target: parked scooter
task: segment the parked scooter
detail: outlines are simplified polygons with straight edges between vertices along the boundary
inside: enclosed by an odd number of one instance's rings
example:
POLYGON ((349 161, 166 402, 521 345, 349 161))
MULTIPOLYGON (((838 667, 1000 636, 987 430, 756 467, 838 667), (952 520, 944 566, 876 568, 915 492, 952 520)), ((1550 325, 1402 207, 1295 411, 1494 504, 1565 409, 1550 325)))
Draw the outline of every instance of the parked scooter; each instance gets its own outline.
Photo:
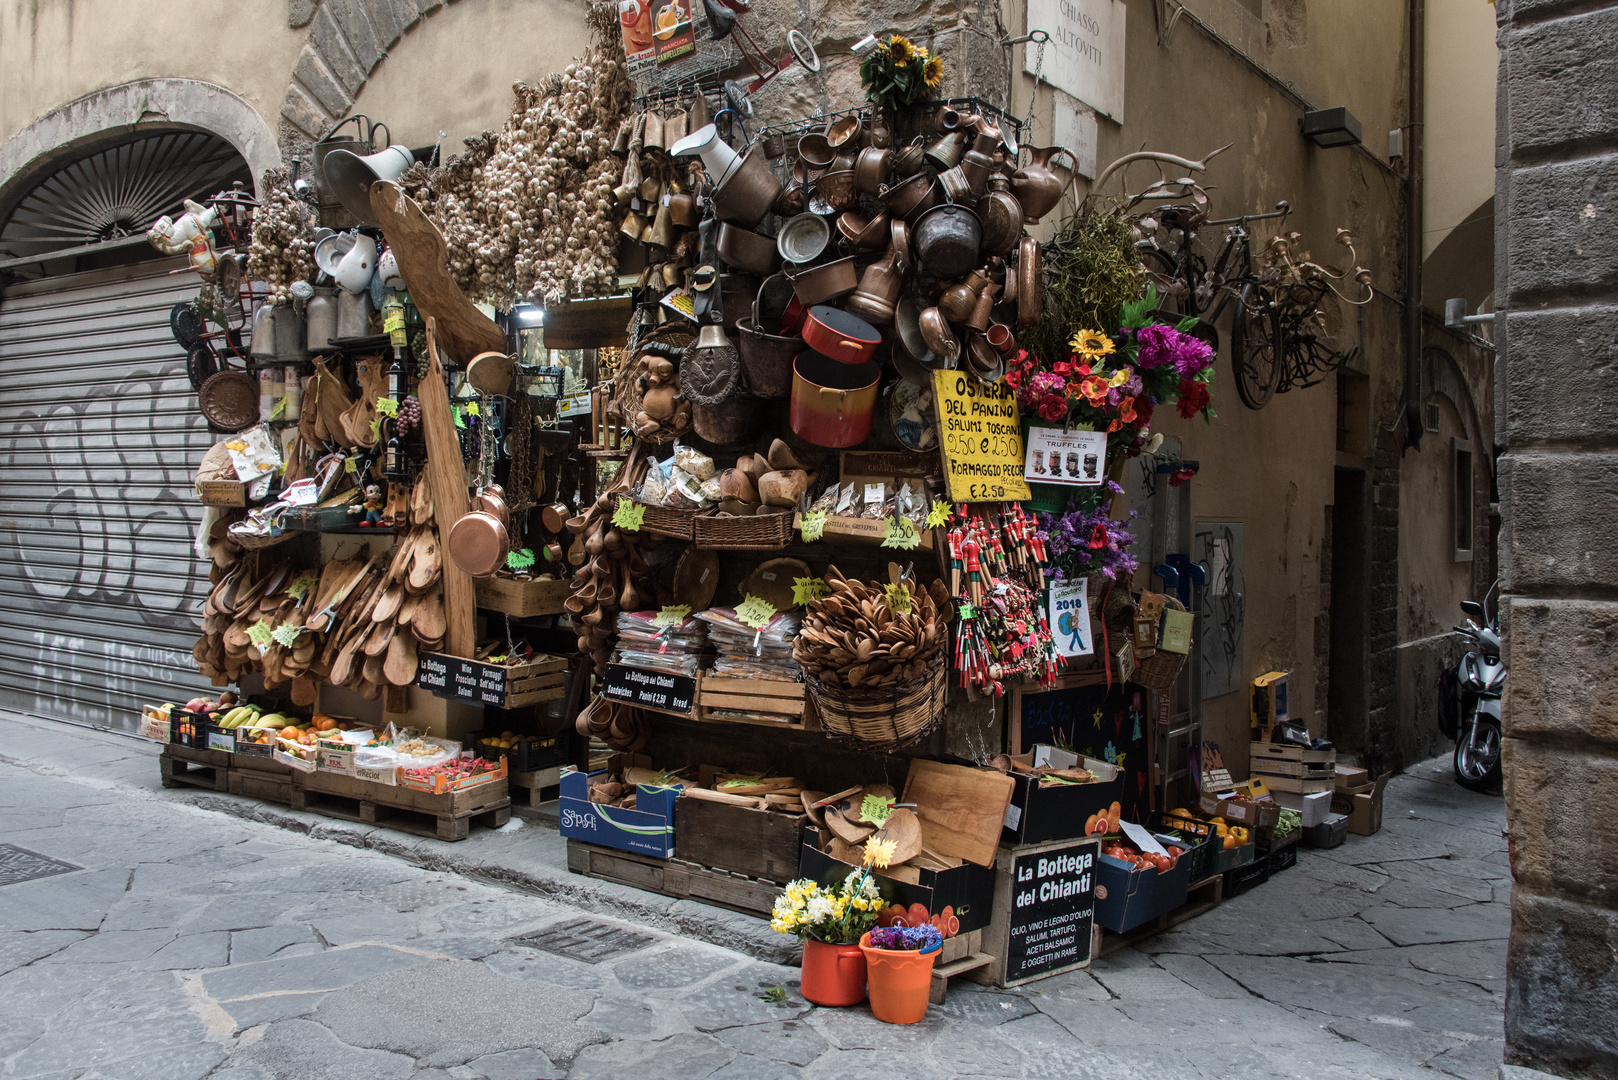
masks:
POLYGON ((1498 607, 1492 621, 1484 605, 1473 601, 1462 601, 1461 608, 1468 617, 1467 625, 1453 628, 1471 647, 1442 681, 1439 720, 1442 733, 1455 740, 1453 764, 1457 782, 1468 789, 1498 791, 1501 783, 1501 700, 1507 671, 1501 659, 1498 607))

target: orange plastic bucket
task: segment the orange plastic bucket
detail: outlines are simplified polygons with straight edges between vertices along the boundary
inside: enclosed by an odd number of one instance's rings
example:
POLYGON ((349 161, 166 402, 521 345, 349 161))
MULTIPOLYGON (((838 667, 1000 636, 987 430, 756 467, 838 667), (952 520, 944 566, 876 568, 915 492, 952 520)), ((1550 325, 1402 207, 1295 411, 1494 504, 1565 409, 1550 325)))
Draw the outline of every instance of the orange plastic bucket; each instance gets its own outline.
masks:
POLYGON ((939 950, 923 953, 906 950, 885 950, 872 948, 869 943, 871 935, 867 932, 862 938, 859 946, 865 957, 871 1010, 878 1019, 892 1024, 913 1024, 923 1020, 928 1007, 932 969, 939 950))
POLYGON ((860 945, 838 944, 804 941, 800 992, 806 1000, 818 1005, 839 1007, 858 1004, 866 998, 867 964, 860 945))

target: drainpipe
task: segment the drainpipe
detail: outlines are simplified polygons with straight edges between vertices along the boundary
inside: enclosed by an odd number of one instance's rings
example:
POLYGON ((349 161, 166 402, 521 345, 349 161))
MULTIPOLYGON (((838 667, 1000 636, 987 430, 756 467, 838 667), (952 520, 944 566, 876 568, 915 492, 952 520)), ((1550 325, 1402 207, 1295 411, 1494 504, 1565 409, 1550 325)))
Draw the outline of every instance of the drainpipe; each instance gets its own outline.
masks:
POLYGON ((1404 405, 1407 447, 1419 450, 1423 429, 1421 371, 1422 337, 1423 199, 1424 86, 1425 0, 1409 0, 1409 117, 1406 153, 1407 172, 1406 193, 1406 266, 1407 302, 1405 306, 1404 405))

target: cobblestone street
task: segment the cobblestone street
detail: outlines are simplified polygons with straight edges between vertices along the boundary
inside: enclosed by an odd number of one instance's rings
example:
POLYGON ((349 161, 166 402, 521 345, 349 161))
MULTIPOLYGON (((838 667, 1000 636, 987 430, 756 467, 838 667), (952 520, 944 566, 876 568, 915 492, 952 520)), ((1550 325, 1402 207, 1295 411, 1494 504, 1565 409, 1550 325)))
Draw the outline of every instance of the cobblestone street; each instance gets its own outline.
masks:
POLYGON ((961 983, 914 1028, 882 1025, 863 1008, 811 1008, 797 994, 797 969, 760 960, 758 921, 669 913, 669 902, 574 876, 553 865, 545 897, 446 870, 481 859, 485 879, 526 849, 555 859, 554 829, 529 819, 456 845, 424 840, 395 855, 365 848, 367 833, 284 811, 304 832, 194 806, 201 793, 160 789, 153 745, 40 721, 0 719, 0 841, 55 864, 9 851, 0 870, 0 1076, 17 1078, 397 1080, 536 1080, 543 1077, 811 1078, 1000 1076, 1197 1078, 1495 1076, 1501 1057, 1509 882, 1501 800, 1459 790, 1444 758, 1421 764, 1387 786, 1384 830, 1330 851, 1303 851, 1296 868, 1180 927, 1098 960, 1091 969, 1004 992, 961 983))

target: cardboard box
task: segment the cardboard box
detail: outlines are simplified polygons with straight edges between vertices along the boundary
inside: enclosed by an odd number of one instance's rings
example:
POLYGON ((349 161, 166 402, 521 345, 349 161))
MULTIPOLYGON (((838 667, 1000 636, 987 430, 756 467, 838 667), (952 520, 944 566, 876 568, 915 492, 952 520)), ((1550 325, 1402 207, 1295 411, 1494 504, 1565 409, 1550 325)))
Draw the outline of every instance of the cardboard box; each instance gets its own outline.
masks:
POLYGON ((1098 778, 1095 783, 1041 787, 1036 778, 1014 772, 1010 774, 1015 786, 1004 817, 1003 842, 1009 844, 1032 844, 1052 840, 1083 836, 1086 819, 1095 812, 1107 810, 1112 803, 1121 801, 1124 793, 1124 779, 1121 771, 1105 761, 1081 757, 1055 747, 1036 745, 1032 750, 1013 759, 1032 767, 1048 764, 1058 768, 1085 767, 1098 778))
MULTIPOLYGON (((872 873, 885 903, 907 907, 918 905, 930 915, 940 914, 948 907, 960 923, 958 935, 988 927, 991 918, 996 875, 994 868, 963 862, 959 865, 941 870, 911 868, 916 879, 912 882, 888 876, 879 870, 872 873)), ((827 885, 843 880, 852 868, 820 850, 821 834, 816 827, 810 826, 804 830, 804 842, 800 852, 799 875, 827 885)))
POLYGON ((1101 853, 1097 858, 1095 894, 1095 921, 1107 929, 1122 933, 1183 905, 1188 891, 1191 860, 1182 857, 1167 873, 1151 867, 1142 868, 1101 853))
POLYGON ((1355 767, 1338 763, 1335 767, 1335 789, 1340 790, 1360 788, 1372 783, 1367 769, 1355 767))
POLYGON ((1380 829, 1382 817, 1382 803, 1384 789, 1392 774, 1388 772, 1371 784, 1337 791, 1332 796, 1332 810, 1348 817, 1348 831, 1358 835, 1372 835, 1380 829))
POLYGON ((164 744, 170 743, 170 718, 167 710, 154 706, 143 706, 138 734, 142 737, 164 744))
MULTIPOLYGON (((674 851, 674 805, 682 789, 678 786, 637 785, 636 810, 604 806, 588 801, 588 782, 590 777, 606 775, 608 770, 585 773, 569 767, 560 776, 559 827, 561 836, 661 858, 671 858, 674 851)), ((636 760, 618 754, 609 763, 614 771, 623 764, 638 764, 636 760)))
POLYGON ((1201 797, 1199 805, 1204 814, 1215 814, 1254 830, 1272 831, 1279 819, 1280 806, 1271 800, 1248 802, 1240 802, 1230 798, 1221 798, 1205 792, 1201 797))
POLYGON ((1305 794, 1288 792, 1277 792, 1271 797, 1279 806, 1299 812, 1304 827, 1310 827, 1322 823, 1332 808, 1333 794, 1329 790, 1305 794))

